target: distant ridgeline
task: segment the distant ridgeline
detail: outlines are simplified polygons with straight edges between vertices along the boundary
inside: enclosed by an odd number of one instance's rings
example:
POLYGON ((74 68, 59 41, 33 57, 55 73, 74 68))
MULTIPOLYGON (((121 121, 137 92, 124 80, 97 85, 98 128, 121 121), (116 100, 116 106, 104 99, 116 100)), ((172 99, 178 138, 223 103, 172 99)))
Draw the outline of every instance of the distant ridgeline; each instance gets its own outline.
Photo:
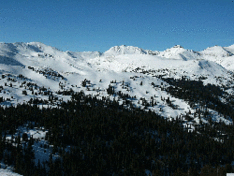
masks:
POLYGON ((96 52, 82 52, 62 51, 38 42, 29 43, 0 43, 0 130, 0 162, 2 168, 11 167, 13 171, 25 176, 38 176, 106 175, 158 175, 162 176, 175 175, 181 176, 186 175, 194 176, 225 175, 234 171, 234 133, 233 129, 234 109, 234 45, 227 47, 214 46, 201 51, 189 50, 177 45, 164 51, 151 51, 132 46, 114 46, 104 53, 96 52))

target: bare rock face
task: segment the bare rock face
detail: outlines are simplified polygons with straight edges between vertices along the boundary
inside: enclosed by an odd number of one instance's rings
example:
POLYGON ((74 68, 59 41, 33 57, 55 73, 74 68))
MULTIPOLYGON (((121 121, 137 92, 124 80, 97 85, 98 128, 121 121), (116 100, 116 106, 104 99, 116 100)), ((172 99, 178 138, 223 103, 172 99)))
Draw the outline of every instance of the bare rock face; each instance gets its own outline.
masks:
POLYGON ((172 48, 184 48, 180 45, 176 45, 172 48))

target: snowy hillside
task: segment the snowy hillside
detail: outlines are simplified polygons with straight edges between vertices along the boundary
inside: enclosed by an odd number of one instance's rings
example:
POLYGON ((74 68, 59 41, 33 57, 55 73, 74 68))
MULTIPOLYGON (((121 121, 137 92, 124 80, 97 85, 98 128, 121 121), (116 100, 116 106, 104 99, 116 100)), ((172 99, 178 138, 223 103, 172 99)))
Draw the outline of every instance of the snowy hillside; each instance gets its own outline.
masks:
POLYGON ((222 47, 218 46, 213 46, 215 47, 210 47, 202 51, 201 53, 206 56, 206 55, 213 56, 216 58, 219 57, 227 57, 233 55, 233 53, 229 51, 222 47))
MULTIPOLYGON (((0 104, 5 107, 15 106, 18 104, 24 104, 35 105, 42 108, 60 107, 63 103, 69 101, 74 93, 83 91, 85 94, 100 100, 106 99, 115 102, 126 109, 136 108, 146 111, 152 111, 164 118, 171 121, 179 119, 186 130, 193 131, 204 124, 212 126, 221 122, 227 125, 233 124, 232 115, 232 111, 234 104, 234 76, 233 72, 234 68, 234 45, 227 47, 214 46, 199 52, 185 49, 182 46, 178 45, 164 51, 153 51, 131 46, 115 46, 103 53, 96 51, 81 52, 61 51, 53 47, 37 42, 29 43, 0 43, 0 104)), ((42 127, 35 129, 28 129, 27 123, 26 126, 19 127, 14 135, 6 134, 6 138, 9 142, 15 137, 24 133, 39 141, 31 147, 35 151, 35 163, 38 159, 41 161, 48 161, 52 146, 42 150, 40 146, 50 146, 48 142, 44 140, 47 130, 42 127)), ((217 137, 214 141, 223 141, 217 137)), ((59 156, 54 154, 53 159, 59 156)), ((0 170, 3 173, 8 171, 0 170)))
POLYGON ((192 50, 187 50, 183 48, 183 47, 179 45, 175 45, 175 46, 171 48, 166 50, 159 53, 159 56, 164 57, 170 59, 172 59, 185 60, 185 61, 188 60, 200 59, 200 57, 199 53, 192 50))
POLYGON ((117 55, 130 54, 144 54, 148 53, 144 50, 140 48, 131 46, 122 45, 120 46, 116 46, 112 47, 107 51, 102 54, 105 55, 115 55, 113 56, 117 55))
MULTIPOLYGON (((140 98, 144 98, 149 102, 152 96, 156 96, 157 105, 149 108, 167 118, 170 117, 174 118, 189 111, 195 111, 188 103, 181 99, 173 97, 163 88, 171 85, 164 81, 165 78, 169 78, 180 79, 184 77, 191 80, 202 80, 204 85, 211 84, 219 86, 225 86, 225 92, 231 96, 233 91, 233 77, 232 68, 234 68, 232 61, 233 46, 223 48, 218 46, 212 47, 200 52, 184 49, 182 46, 178 45, 164 51, 158 52, 154 52, 131 46, 116 46, 103 53, 97 52, 74 52, 68 51, 64 52, 50 46, 37 42, 29 43, 0 43, 0 69, 1 77, 0 82, 2 89, 0 94, 3 98, 1 105, 13 105, 38 98, 44 100, 49 101, 49 95, 54 95, 57 100, 66 100, 70 99, 68 95, 64 95, 60 92, 70 90, 79 91, 83 90, 85 93, 98 97, 107 96, 114 97, 107 94, 106 88, 110 85, 114 86, 115 92, 121 91, 137 98, 133 102, 136 107, 143 107, 140 102, 140 98), (175 103, 179 108, 173 109, 164 103, 160 97, 171 97, 175 103), (152 82, 159 88, 152 87, 152 82), (163 107, 163 111, 159 111, 159 107, 163 107), (88 83, 82 86, 83 81, 88 83)), ((55 106, 57 102, 52 102, 50 106, 55 106)), ((216 116, 215 121, 222 117, 216 116)), ((226 97, 219 97, 224 101, 226 97)))
POLYGON ((0 175, 3 176, 22 176, 19 174, 15 173, 10 170, 6 169, 0 169, 0 175))

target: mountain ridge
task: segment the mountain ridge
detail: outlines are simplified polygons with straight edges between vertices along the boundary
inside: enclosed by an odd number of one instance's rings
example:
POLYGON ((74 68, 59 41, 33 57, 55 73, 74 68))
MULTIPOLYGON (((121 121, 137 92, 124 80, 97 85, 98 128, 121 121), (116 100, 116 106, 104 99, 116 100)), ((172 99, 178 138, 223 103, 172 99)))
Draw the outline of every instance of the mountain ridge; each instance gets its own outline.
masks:
MULTIPOLYGON (((39 92, 30 86, 25 85, 37 85, 38 89, 45 90, 52 93, 59 99, 68 100, 69 96, 60 95, 58 92, 69 91, 83 91, 94 96, 102 97, 110 96, 106 91, 111 82, 116 82, 114 90, 117 92, 122 91, 131 96, 135 96, 137 100, 132 102, 138 107, 143 107, 139 103, 142 96, 149 102, 152 96, 158 94, 163 97, 172 97, 165 91, 166 87, 171 85, 165 82, 164 79, 172 78, 178 80, 185 79, 195 81, 201 81, 205 86, 210 84, 221 87, 228 96, 232 96, 234 84, 232 68, 234 68, 233 60, 233 55, 221 55, 227 50, 232 50, 232 46, 226 48, 225 50, 220 47, 214 47, 206 49, 203 53, 185 49, 182 46, 178 45, 161 52, 157 51, 144 50, 137 47, 123 45, 112 47, 104 53, 97 52, 83 52, 61 51, 55 48, 39 42, 31 42, 29 43, 0 43, 0 67, 2 79, 0 80, 0 84, 4 86, 5 93, 0 93, 0 97, 10 100, 0 103, 3 105, 12 105, 24 102, 34 98, 48 99, 47 93, 38 96, 39 92), (151 86, 153 85, 160 87, 160 90, 151 86), (213 57, 210 53, 216 54, 218 57, 213 57), (27 95, 21 94, 26 91, 27 95), (215 53, 211 51, 218 49, 215 53), (14 80, 17 82, 12 82, 9 80, 14 80)), ((186 114, 187 110, 196 111, 189 104, 178 98, 174 97, 174 101, 177 102, 178 107, 187 107, 185 108, 172 109, 161 100, 157 99, 159 105, 150 108, 168 119, 169 115, 174 118, 179 115, 186 114), (158 111, 158 107, 164 107, 164 111, 158 111)), ((222 97, 223 101, 227 101, 226 98, 222 97)))
MULTIPOLYGON (((234 44, 227 48, 215 46, 200 52, 185 49, 181 46, 177 45, 164 51, 153 51, 131 46, 115 46, 103 53, 95 51, 83 52, 61 51, 53 47, 37 42, 28 43, 0 44, 0 92, 1 122, 5 133, 3 139, 7 141, 7 149, 11 148, 21 141, 24 148, 22 153, 26 153, 30 147, 35 154, 35 158, 26 156, 30 162, 34 161, 39 163, 38 168, 42 167, 39 162, 50 164, 52 159, 56 163, 58 158, 65 157, 59 152, 73 150, 74 146, 72 142, 76 139, 80 138, 77 146, 84 147, 82 151, 78 149, 77 161, 91 163, 96 154, 88 160, 86 154, 93 150, 98 154, 102 151, 118 151, 121 145, 124 152, 129 145, 133 145, 131 156, 136 156, 137 163, 140 155, 135 152, 141 151, 142 158, 146 157, 142 164, 147 163, 147 173, 154 162, 162 163, 166 161, 160 153, 165 150, 165 157, 170 159, 171 153, 175 153, 175 160, 183 154, 183 159, 193 153, 204 151, 206 143, 215 145, 211 151, 209 146, 204 155, 214 150, 219 157, 215 160, 219 165, 224 155, 218 151, 216 145, 221 149, 226 152, 225 157, 228 163, 233 141, 234 99, 234 57, 231 53, 234 49, 234 44), (147 157, 145 151, 150 151, 147 145, 152 147, 153 155, 161 157, 157 159, 147 157), (177 147, 169 152, 164 149, 172 146, 177 147), (226 147, 220 148, 223 144, 230 145, 230 153, 226 147), (85 144, 88 139, 92 143, 93 148, 85 144), (187 146, 191 146, 192 142, 195 148, 188 151, 187 146), (191 135, 196 136, 197 141, 191 139, 191 135), (199 141, 205 146, 196 146, 199 141), (16 133, 9 128, 16 128, 16 133), (126 134, 131 136, 126 141, 126 134), (181 144, 185 147, 180 152, 181 144), (146 146, 143 152, 142 143, 146 146), (139 150, 135 150, 135 146, 139 146, 139 150), (18 121, 23 126, 17 126, 18 121), (143 136, 142 140, 136 136, 143 136), (190 140, 185 143, 185 138, 190 140), (109 132, 113 137, 108 136, 109 132)), ((204 165, 201 155, 193 155, 198 158, 190 161, 198 165, 197 161, 204 165)), ((106 162, 95 160, 106 168, 106 162)), ((5 159, 13 155, 4 154, 5 159)), ((4 159, 5 164, 11 163, 4 159)), ((122 155, 116 155, 117 160, 122 155)), ((111 158, 108 162, 115 161, 111 158)), ((209 155, 213 158, 213 152, 209 155)), ((71 158, 75 157, 71 152, 71 158)), ((87 166, 86 163, 79 166, 87 166)))
POLYGON ((41 52, 42 50, 49 52, 53 51, 53 50, 61 52, 83 53, 98 53, 101 55, 108 55, 135 54, 140 54, 159 55, 163 55, 163 53, 167 53, 169 52, 177 54, 179 54, 182 52, 188 52, 197 53, 205 55, 209 55, 209 53, 213 53, 213 55, 218 54, 224 57, 227 56, 232 56, 234 52, 234 45, 229 45, 231 46, 225 47, 217 46, 209 47, 201 51, 199 51, 189 50, 184 48, 180 45, 176 45, 172 47, 162 51, 156 51, 145 49, 140 48, 135 46, 120 45, 120 46, 116 45, 107 50, 103 52, 95 51, 82 51, 78 52, 70 51, 62 51, 58 48, 47 45, 40 42, 28 42, 26 43, 22 42, 8 43, 0 42, 0 49, 2 52, 3 48, 4 50, 3 45, 8 46, 9 49, 14 50, 19 47, 27 49, 31 49, 37 52, 41 52))

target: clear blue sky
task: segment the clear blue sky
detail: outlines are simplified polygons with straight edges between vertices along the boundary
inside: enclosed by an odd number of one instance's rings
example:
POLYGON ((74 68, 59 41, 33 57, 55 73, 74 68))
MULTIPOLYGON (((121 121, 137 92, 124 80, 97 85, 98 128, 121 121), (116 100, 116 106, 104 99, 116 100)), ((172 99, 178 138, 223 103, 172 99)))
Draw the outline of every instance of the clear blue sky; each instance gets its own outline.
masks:
POLYGON ((158 50, 160 51, 172 47, 177 44, 181 45, 187 49, 193 49, 198 51, 214 45, 227 46, 234 44, 234 2, 231 0, 98 0, 2 0, 0 7, 0 42, 28 42, 35 41, 44 43, 55 47, 64 51, 68 50, 73 51, 107 51, 111 46, 122 45, 127 45, 136 46, 145 49, 158 50))

